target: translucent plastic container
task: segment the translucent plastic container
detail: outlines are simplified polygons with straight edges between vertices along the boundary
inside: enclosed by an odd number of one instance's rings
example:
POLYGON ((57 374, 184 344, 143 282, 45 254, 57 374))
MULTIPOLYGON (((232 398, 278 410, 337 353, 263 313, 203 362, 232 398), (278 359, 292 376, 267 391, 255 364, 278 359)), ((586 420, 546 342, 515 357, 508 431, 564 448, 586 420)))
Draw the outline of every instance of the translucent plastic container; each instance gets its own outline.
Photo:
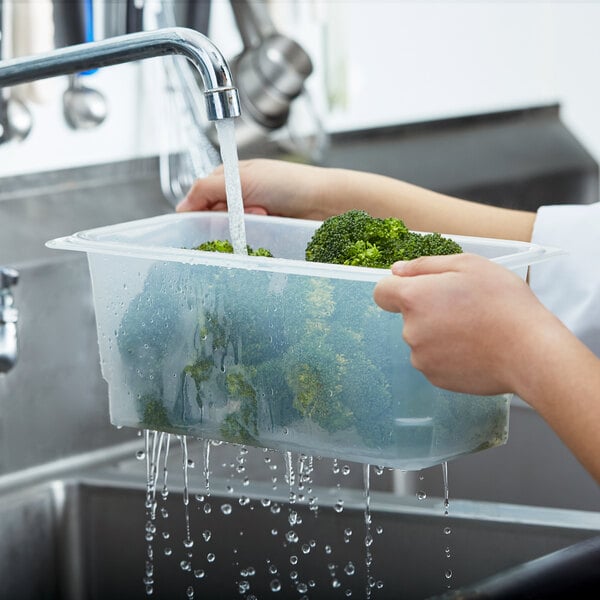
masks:
MULTIPOLYGON (((109 384, 111 422, 115 425, 157 430, 406 469, 419 469, 465 454, 506 443, 510 396, 482 397, 453 393, 435 387, 410 365, 409 349, 402 339, 402 316, 378 309, 372 298, 374 283, 389 272, 385 270, 304 262, 304 250, 319 222, 249 215, 245 217, 248 244, 266 247, 279 259, 200 252, 189 249, 207 240, 229 238, 226 213, 190 213, 167 215, 82 232, 49 242, 49 247, 87 252, 91 272, 103 377, 109 384)), ((533 244, 449 235, 467 251, 490 257, 525 276, 528 265, 547 258, 553 251, 533 244)))

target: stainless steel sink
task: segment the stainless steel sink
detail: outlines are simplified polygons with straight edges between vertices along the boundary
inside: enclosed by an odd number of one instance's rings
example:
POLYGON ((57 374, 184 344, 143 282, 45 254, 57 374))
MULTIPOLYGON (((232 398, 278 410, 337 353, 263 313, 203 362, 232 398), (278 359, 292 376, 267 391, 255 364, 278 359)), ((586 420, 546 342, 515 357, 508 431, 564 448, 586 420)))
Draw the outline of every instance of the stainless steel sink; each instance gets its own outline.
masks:
MULTIPOLYGON (((233 480, 220 474, 211 481, 211 495, 198 502, 196 495, 206 491, 195 472, 187 508, 193 548, 185 549, 186 521, 178 459, 170 459, 169 494, 165 502, 158 493, 154 540, 146 541, 145 474, 144 464, 135 460, 2 493, 0 510, 0 597, 7 600, 145 598, 145 567, 149 545, 153 552, 153 598, 186 598, 191 585, 195 598, 303 598, 301 583, 307 585, 307 598, 341 598, 366 596, 365 501, 363 490, 331 487, 315 488, 312 493, 320 498, 318 512, 311 511, 306 501, 288 504, 288 487, 282 483, 274 492, 270 481, 254 481, 244 487, 241 476, 233 481, 234 494, 228 492, 233 480), (293 526, 289 522, 290 510, 296 511, 302 522, 293 526), (341 496, 344 501, 344 510, 339 514, 333 506, 341 496), (285 538, 291 529, 300 537, 296 543, 285 538), (282 591, 271 592, 271 581, 278 579, 282 591), (191 551, 191 571, 181 568, 191 551), (344 569, 351 561, 356 572, 349 576, 344 569), (211 552, 217 557, 211 564, 207 557, 211 552), (207 542, 202 535, 208 530, 212 534, 207 542), (231 505, 231 515, 221 507, 231 505), (203 578, 194 576, 203 569, 203 578)), ((500 571, 600 534, 600 515, 588 512, 452 500, 446 517, 441 499, 401 497, 389 492, 374 491, 371 500, 372 564, 368 574, 384 586, 372 588, 371 598, 426 598, 476 582, 500 571), (444 573, 453 571, 449 580, 444 573)))

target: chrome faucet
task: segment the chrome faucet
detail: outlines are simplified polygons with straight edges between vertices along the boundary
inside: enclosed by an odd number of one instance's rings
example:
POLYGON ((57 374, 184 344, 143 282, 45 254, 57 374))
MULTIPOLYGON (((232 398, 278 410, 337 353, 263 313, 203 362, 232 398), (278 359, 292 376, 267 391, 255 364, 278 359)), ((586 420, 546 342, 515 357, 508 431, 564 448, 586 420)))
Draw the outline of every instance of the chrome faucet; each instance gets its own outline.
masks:
POLYGON ((0 267, 0 373, 8 372, 16 363, 18 354, 17 331, 18 312, 14 305, 14 300, 10 288, 18 283, 19 272, 14 269, 6 267, 0 267))
POLYGON ((240 104, 237 90, 233 85, 230 69, 219 50, 208 38, 194 30, 175 27, 166 29, 128 34, 99 41, 65 47, 47 53, 0 62, 0 88, 41 79, 125 63, 153 57, 168 55, 183 55, 191 61, 198 71, 204 87, 204 94, 208 119, 212 121, 240 116, 240 104))

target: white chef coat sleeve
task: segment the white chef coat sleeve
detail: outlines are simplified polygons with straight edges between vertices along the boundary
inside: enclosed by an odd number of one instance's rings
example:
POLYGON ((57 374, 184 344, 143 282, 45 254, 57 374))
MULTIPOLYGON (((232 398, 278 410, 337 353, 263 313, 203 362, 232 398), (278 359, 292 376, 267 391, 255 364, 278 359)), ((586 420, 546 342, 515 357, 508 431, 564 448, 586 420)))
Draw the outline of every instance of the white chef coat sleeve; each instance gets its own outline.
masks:
POLYGON ((600 356, 600 202, 588 205, 566 205, 544 206, 538 209, 532 237, 532 243, 561 248, 567 254, 554 257, 545 262, 531 266, 529 276, 531 289, 545 306, 549 309, 582 341, 598 356, 600 356))

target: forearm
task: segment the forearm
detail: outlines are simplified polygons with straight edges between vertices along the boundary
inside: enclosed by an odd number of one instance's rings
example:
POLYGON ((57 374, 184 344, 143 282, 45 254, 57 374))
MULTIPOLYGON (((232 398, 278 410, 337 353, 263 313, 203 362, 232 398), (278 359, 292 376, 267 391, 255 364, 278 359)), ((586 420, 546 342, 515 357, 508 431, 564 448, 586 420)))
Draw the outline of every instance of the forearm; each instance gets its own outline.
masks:
POLYGON ((333 175, 333 185, 328 177, 329 185, 324 186, 324 193, 327 197, 324 203, 338 213, 355 208, 365 210, 374 216, 382 218, 393 216, 402 219, 410 229, 462 235, 530 241, 535 217, 535 213, 491 206, 459 199, 434 192, 396 179, 368 173, 338 169, 328 171, 333 175))
POLYGON ((543 334, 528 344, 532 351, 525 350, 528 359, 514 390, 542 416, 590 473, 600 482, 600 455, 597 444, 600 432, 600 360, 564 327, 560 325, 546 328, 543 334))

